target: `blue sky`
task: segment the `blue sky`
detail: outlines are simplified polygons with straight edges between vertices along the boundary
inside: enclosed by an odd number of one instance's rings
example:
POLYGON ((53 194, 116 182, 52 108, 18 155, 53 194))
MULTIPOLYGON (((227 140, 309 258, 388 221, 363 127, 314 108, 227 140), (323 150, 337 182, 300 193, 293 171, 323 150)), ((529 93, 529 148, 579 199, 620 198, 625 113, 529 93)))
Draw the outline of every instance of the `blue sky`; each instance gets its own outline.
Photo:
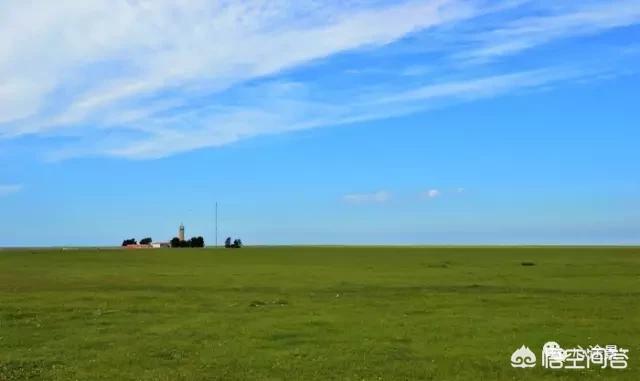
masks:
POLYGON ((114 245, 129 237, 169 240, 183 221, 188 236, 204 235, 208 243, 213 243, 213 204, 220 203, 220 237, 239 236, 248 244, 346 243, 350 244, 511 243, 640 243, 640 106, 640 1, 482 1, 442 0, 434 1, 258 2, 91 0, 60 2, 8 0, 0 4, 0 226, 0 246, 37 245, 114 245))

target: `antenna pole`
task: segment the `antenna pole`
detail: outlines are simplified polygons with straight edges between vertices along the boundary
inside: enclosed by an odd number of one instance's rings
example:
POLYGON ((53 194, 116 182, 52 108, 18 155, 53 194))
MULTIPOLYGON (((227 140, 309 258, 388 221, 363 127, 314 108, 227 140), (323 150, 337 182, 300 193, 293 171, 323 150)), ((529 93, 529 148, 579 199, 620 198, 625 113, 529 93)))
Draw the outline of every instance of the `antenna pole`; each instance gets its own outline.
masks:
POLYGON ((215 246, 217 249, 218 245, 218 204, 216 200, 215 207, 215 246))

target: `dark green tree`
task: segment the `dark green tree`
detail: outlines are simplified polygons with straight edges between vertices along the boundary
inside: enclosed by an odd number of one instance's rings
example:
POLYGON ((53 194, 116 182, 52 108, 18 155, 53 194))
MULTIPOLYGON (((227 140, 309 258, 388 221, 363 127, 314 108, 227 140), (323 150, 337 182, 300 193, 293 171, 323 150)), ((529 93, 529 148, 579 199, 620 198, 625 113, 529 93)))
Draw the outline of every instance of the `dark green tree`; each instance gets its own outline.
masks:
POLYGON ((152 243, 152 238, 148 237, 141 239, 140 242, 141 245, 148 245, 152 243))
POLYGON ((189 242, 190 242, 190 247, 195 248, 203 248, 205 244, 204 243, 204 238, 201 236, 197 236, 199 237, 192 237, 189 242))

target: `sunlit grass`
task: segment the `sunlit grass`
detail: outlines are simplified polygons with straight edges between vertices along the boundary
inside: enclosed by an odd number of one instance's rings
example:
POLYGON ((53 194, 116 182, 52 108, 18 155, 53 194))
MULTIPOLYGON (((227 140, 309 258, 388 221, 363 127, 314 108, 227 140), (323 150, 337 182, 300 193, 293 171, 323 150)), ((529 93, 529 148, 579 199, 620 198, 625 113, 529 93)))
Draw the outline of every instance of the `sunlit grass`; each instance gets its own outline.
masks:
POLYGON ((201 380, 205 379, 270 380, 394 380, 569 379, 636 380, 640 378, 640 248, 483 247, 419 248, 265 247, 236 250, 188 249, 130 251, 120 250, 38 250, 0 251, 0 380, 37 379, 70 380, 201 380), (630 365, 628 370, 555 371, 540 369, 511 369, 510 354, 524 344, 537 351, 550 339, 567 346, 616 344, 630 349, 630 365))

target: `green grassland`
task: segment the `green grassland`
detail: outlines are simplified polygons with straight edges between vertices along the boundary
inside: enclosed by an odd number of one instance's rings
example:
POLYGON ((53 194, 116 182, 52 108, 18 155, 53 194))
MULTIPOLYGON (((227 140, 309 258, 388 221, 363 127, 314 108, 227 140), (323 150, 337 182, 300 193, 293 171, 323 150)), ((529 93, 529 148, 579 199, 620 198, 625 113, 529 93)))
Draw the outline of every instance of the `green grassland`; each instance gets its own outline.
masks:
POLYGON ((599 247, 349 247, 257 247, 238 250, 210 249, 134 250, 0 250, 0 380, 442 380, 640 380, 640 248, 599 247), (540 368, 540 348, 551 339, 566 347, 615 344, 629 349, 629 369, 551 370, 540 368), (510 366, 510 354, 524 343, 538 354, 538 367, 531 369, 515 369, 510 366))

